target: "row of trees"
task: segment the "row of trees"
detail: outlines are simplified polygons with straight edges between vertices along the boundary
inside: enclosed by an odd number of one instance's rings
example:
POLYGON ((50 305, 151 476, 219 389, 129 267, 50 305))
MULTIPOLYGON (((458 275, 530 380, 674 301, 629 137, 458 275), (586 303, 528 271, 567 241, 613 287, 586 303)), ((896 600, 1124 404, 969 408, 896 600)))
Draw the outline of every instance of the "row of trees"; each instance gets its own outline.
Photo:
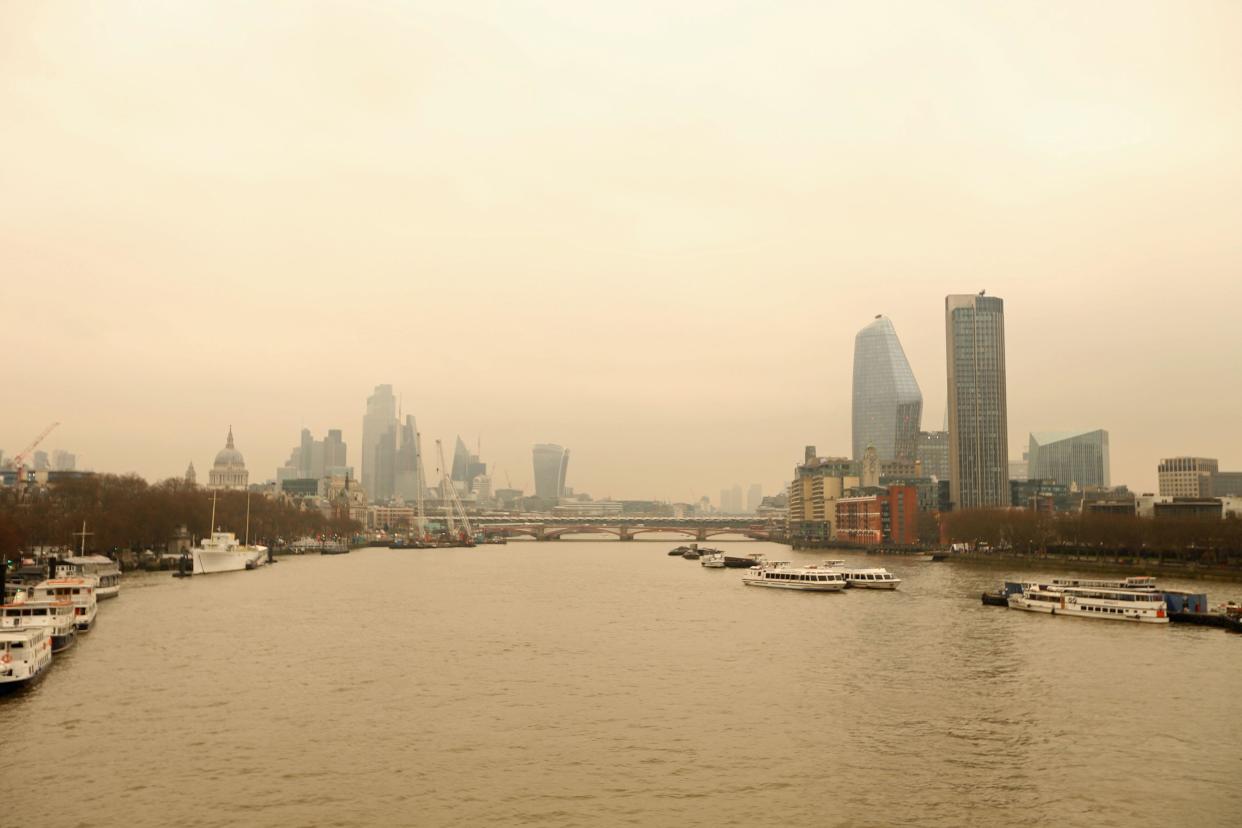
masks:
MULTIPOLYGON (((85 548, 106 553, 121 550, 163 549, 182 525, 196 539, 211 532, 212 492, 175 478, 153 485, 136 476, 94 475, 57 482, 44 489, 23 492, 17 489, 0 490, 0 558, 12 558, 23 549, 38 546, 80 546, 77 534, 85 521, 89 534, 85 548)), ((245 492, 223 491, 218 493, 214 525, 245 539, 248 507, 250 541, 267 545, 308 535, 350 535, 362 528, 342 508, 329 518, 316 508, 303 508, 297 503, 255 495, 248 497, 245 492)))
POLYGON ((947 542, 986 543, 994 547, 1010 547, 1024 553, 1052 551, 1059 549, 1098 550, 1118 553, 1196 555, 1206 552, 1242 554, 1242 520, 1169 517, 1154 518, 1090 512, 1048 514, 1025 510, 990 510, 980 509, 941 514, 941 536, 947 542))

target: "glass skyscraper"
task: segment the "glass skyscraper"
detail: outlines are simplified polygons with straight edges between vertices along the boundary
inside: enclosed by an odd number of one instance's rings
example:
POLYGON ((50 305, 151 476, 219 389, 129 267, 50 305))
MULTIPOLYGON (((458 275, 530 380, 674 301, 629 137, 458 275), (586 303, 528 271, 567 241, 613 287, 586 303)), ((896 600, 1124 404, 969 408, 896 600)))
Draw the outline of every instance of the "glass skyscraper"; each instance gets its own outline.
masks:
POLYGON ((946 331, 947 379, 950 457, 950 499, 954 509, 1006 507, 1010 504, 1007 443, 1007 410, 1003 299, 977 294, 946 296, 946 331))
POLYGON ((852 447, 854 460, 861 460, 868 446, 874 444, 880 463, 899 462, 913 464, 916 458, 918 437, 921 425, 922 395, 890 319, 880 316, 856 334, 854 354, 852 418, 852 447))
POLYGON ((533 448, 533 465, 536 497, 546 500, 554 501, 560 498, 564 492, 569 452, 557 444, 536 444, 533 448))

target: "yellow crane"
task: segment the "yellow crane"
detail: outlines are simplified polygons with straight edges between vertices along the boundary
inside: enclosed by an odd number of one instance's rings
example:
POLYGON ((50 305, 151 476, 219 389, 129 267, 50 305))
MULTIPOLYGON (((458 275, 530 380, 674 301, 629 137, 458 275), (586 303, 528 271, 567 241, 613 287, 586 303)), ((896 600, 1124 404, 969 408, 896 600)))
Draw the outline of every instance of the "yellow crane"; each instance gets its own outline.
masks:
POLYGON ((14 464, 17 474, 17 481, 19 484, 25 482, 26 477, 25 472, 26 459, 43 440, 56 428, 61 424, 57 421, 52 423, 48 426, 22 451, 17 454, 14 459, 14 464))

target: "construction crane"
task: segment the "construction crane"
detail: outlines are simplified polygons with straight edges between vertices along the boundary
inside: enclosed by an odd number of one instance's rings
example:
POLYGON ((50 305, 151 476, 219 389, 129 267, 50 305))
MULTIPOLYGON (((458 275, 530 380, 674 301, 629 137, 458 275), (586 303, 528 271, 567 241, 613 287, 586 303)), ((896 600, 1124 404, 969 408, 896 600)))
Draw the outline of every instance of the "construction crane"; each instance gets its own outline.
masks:
POLYGON ((58 421, 52 423, 48 426, 22 451, 17 454, 14 459, 14 464, 17 474, 17 481, 19 484, 25 482, 25 465, 27 456, 31 454, 34 450, 52 431, 60 425, 58 421))
POLYGON ((441 469, 441 484, 445 497, 449 502, 446 507, 447 519, 450 534, 458 534, 457 540, 469 545, 473 545, 474 531, 463 504, 457 494, 455 485, 447 472, 443 450, 442 442, 438 439, 436 443, 441 469), (454 520, 454 512, 460 520, 462 528, 461 533, 457 533, 456 524, 454 520))

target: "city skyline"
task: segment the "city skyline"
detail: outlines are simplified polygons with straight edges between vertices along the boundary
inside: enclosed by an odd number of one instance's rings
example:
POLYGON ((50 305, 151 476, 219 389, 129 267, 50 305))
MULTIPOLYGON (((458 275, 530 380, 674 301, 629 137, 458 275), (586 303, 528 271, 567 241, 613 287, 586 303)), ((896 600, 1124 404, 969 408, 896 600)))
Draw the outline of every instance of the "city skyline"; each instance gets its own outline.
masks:
POLYGON ((1109 430, 1112 481, 1153 492, 1161 457, 1210 456, 1242 468, 1242 440, 1232 422, 1242 391, 1230 382, 1242 335, 1231 316, 1239 295, 1237 135, 1242 107, 1234 88, 1242 63, 1228 36, 1242 24, 1236 4, 1197 14, 1168 3, 1138 15, 1120 3, 1062 20, 1038 4, 1017 2, 987 19, 942 9, 730 8, 691 4, 676 21, 646 9, 551 6, 543 13, 430 4, 418 10, 175 6, 82 11, 36 3, 6 6, 0 101, 8 116, 0 144, 6 301, 20 322, 0 330, 4 360, 0 380, 23 403, 5 410, 0 446, 15 453, 52 421, 80 467, 174 478, 192 461, 203 476, 231 422, 257 475, 280 467, 300 429, 340 428, 360 468, 359 404, 377 383, 394 383, 427 439, 482 434, 488 467, 530 488, 528 446, 543 439, 574 447, 575 486, 596 496, 694 498, 746 479, 778 492, 806 443, 834 456, 850 454, 851 336, 878 312, 892 319, 924 396, 924 424, 940 423, 944 410, 943 296, 980 290, 1006 297, 1010 455, 1018 456, 1027 433, 1087 423, 1109 430), (1152 390, 1209 386, 1218 405, 1203 407, 1200 395, 1152 394, 1152 390), (882 38, 834 38, 828 50, 812 33, 863 29, 882 38))

